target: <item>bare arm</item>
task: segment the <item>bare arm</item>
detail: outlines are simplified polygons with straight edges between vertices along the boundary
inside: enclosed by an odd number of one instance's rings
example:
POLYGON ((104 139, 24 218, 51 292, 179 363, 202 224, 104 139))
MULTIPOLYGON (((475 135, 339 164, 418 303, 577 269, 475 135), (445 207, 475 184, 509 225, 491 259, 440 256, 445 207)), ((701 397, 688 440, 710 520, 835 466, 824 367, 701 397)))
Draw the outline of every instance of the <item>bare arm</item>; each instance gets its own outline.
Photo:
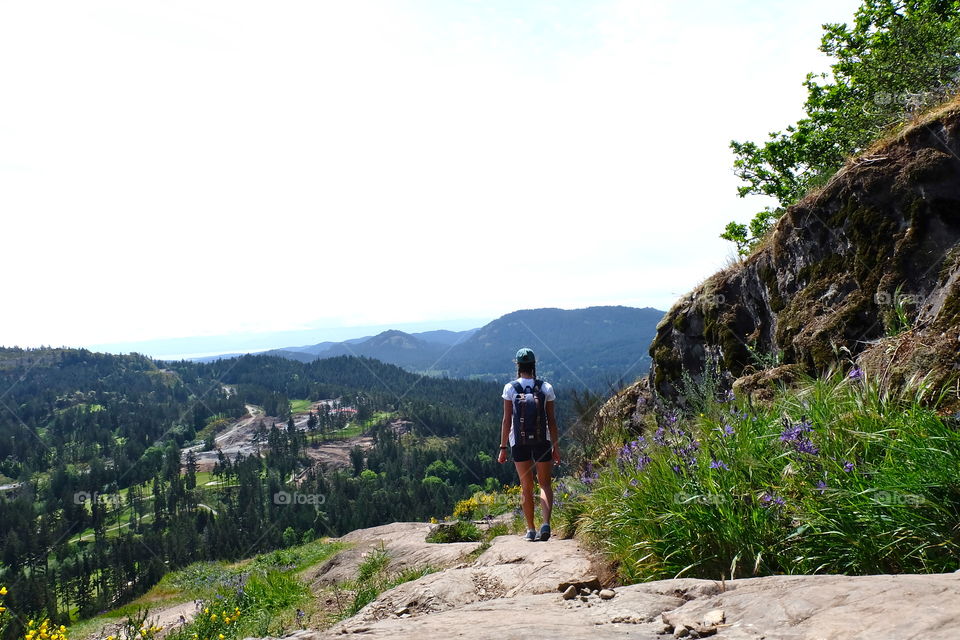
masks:
POLYGON ((505 447, 509 447, 509 432, 511 427, 512 417, 512 403, 508 400, 503 400, 503 417, 501 426, 500 443, 498 462, 502 463, 506 462, 507 450, 505 447))
POLYGON ((550 439, 553 444, 553 460, 555 464, 559 464, 560 460, 557 423, 555 413, 555 401, 550 401, 546 403, 546 413, 550 435, 550 439))

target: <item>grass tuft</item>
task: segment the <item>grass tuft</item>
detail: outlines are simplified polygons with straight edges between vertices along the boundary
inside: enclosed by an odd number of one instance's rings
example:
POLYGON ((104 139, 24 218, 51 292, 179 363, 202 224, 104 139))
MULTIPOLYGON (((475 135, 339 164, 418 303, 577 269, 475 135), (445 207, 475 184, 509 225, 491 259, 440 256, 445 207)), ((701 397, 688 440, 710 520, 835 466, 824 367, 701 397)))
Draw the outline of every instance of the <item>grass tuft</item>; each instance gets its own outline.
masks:
POLYGON ((809 381, 798 390, 784 393, 769 408, 751 407, 738 401, 716 402, 701 414, 686 418, 673 413, 658 415, 659 429, 622 445, 615 461, 575 482, 588 490, 558 509, 561 521, 578 529, 607 552, 618 565, 625 581, 638 581, 682 576, 714 579, 786 573, 831 573, 856 574, 955 571, 960 555, 960 437, 956 421, 923 404, 930 391, 924 387, 897 394, 885 391, 856 368, 851 375, 809 381))

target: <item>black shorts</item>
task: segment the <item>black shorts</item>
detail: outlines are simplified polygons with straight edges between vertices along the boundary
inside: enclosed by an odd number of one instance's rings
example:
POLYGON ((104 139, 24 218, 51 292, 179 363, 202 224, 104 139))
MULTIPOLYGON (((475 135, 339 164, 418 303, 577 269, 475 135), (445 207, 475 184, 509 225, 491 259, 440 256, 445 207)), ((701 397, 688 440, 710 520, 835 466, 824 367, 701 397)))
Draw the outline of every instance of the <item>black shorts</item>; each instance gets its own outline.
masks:
POLYGON ((549 440, 540 444, 536 444, 524 445, 526 444, 513 445, 511 451, 514 462, 520 462, 533 460, 537 462, 548 462, 552 461, 552 444, 549 440))

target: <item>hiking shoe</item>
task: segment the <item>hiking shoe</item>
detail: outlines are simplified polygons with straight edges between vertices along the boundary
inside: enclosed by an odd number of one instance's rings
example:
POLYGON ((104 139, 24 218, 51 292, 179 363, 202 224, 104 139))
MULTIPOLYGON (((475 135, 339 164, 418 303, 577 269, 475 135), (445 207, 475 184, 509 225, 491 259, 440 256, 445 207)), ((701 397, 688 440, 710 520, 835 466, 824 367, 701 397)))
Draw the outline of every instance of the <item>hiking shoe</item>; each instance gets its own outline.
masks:
POLYGON ((531 529, 526 531, 525 540, 528 541, 532 542, 537 540, 537 531, 531 529))
POLYGON ((551 530, 550 525, 545 523, 541 527, 539 533, 539 541, 546 541, 550 538, 551 534, 551 530))

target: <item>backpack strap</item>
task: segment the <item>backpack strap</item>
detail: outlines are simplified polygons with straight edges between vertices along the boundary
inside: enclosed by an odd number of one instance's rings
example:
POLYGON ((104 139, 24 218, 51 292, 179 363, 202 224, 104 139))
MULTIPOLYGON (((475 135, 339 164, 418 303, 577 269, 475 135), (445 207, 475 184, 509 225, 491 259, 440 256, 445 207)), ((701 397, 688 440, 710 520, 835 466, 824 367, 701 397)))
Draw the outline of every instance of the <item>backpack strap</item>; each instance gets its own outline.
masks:
POLYGON ((514 381, 513 380, 512 385, 515 391, 518 395, 521 394, 525 393, 523 388, 518 381, 514 381))
POLYGON ((543 380, 537 379, 536 378, 533 388, 533 392, 538 394, 541 390, 543 384, 543 380))

